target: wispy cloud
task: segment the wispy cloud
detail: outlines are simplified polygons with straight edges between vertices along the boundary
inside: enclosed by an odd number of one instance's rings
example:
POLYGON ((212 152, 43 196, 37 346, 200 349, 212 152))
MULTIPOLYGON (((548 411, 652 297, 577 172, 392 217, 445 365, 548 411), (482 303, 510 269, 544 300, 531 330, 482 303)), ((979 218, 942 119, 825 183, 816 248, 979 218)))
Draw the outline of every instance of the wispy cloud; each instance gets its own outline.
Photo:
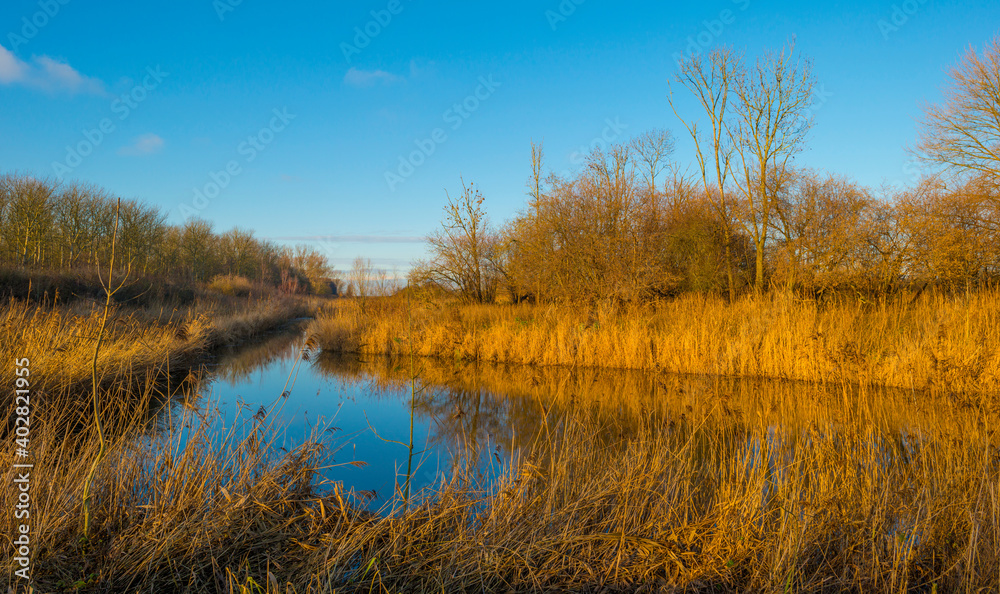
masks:
POLYGON ((4 47, 0 45, 0 85, 18 84, 24 86, 54 92, 64 92, 102 95, 106 93, 104 85, 100 80, 83 75, 67 63, 47 56, 33 56, 30 62, 23 61, 4 47))
POLYGON ((12 53, 0 44, 0 84, 10 84, 23 79, 27 65, 20 60, 12 53))
POLYGON ((41 56, 33 59, 39 70, 35 74, 35 81, 39 86, 46 87, 50 90, 67 90, 71 92, 94 94, 105 94, 104 86, 102 82, 94 78, 84 76, 67 63, 58 61, 47 56, 41 56))
POLYGON ((345 75, 344 81, 347 85, 361 88, 370 87, 381 84, 385 85, 403 82, 405 78, 380 69, 372 70, 362 70, 352 66, 345 75))
POLYGON ((398 74, 380 69, 367 70, 353 67, 348 70, 344 78, 344 84, 358 88, 365 88, 380 85, 390 85, 412 81, 433 72, 436 63, 421 61, 419 64, 417 59, 412 59, 409 64, 408 71, 398 74))
POLYGON ((150 133, 139 136, 134 139, 133 143, 118 150, 118 154, 124 156, 143 156, 159 152, 164 147, 165 143, 163 139, 156 134, 150 133))

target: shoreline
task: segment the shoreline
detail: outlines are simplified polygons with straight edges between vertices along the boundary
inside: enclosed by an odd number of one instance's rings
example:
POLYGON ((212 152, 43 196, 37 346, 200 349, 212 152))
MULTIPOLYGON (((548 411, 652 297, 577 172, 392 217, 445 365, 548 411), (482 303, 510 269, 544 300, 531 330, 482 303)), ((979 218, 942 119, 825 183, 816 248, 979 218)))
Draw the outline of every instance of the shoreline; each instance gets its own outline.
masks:
MULTIPOLYGON (((684 297, 652 306, 631 308, 516 305, 475 305, 452 302, 425 302, 412 309, 413 355, 440 359, 573 368, 602 368, 741 378, 759 378, 918 390, 939 390, 969 394, 996 394, 1000 387, 1000 293, 992 290, 964 295, 900 295, 887 302, 861 307, 847 301, 823 305, 776 294, 745 298, 732 304, 711 296, 684 297)), ((324 307, 308 331, 324 352, 408 357, 407 310, 405 300, 389 298, 365 305, 355 300, 339 300, 324 307)))

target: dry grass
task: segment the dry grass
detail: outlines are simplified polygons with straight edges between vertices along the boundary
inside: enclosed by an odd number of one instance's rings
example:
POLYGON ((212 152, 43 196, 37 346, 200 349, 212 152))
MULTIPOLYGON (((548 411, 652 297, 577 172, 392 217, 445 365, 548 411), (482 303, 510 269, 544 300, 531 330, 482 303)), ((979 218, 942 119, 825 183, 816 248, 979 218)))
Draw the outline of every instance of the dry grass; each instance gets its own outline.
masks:
MULTIPOLYGON (((244 296, 248 295, 255 289, 255 285, 247 278, 237 275, 217 275, 211 279, 207 287, 209 290, 214 291, 231 296, 244 296)), ((258 292, 263 291, 258 286, 258 292)))
MULTIPOLYGON (((506 478, 497 494, 478 504, 450 493, 399 519, 384 521, 336 546, 335 567, 342 572, 362 558, 376 561, 361 577, 361 588, 376 591, 657 591, 675 588, 697 591, 905 591, 914 590, 969 591, 995 587, 1000 576, 996 454, 987 455, 982 431, 963 446, 931 443, 910 452, 872 433, 824 427, 802 434, 729 423, 709 429, 693 424, 671 431, 650 423, 636 437, 608 447, 589 424, 570 422, 544 451, 527 455, 517 475, 506 478)), ((358 579, 358 570, 345 574, 358 579)))
MULTIPOLYGON (((836 383, 820 389, 803 384, 671 377, 636 373, 423 362, 421 382, 467 390, 500 389, 531 415, 542 409, 535 434, 523 436, 521 451, 494 488, 479 492, 472 477, 457 477, 440 492, 425 495, 411 509, 379 517, 356 509, 340 487, 319 492, 313 478, 330 457, 329 447, 312 442, 286 455, 273 447, 280 430, 264 415, 219 435, 211 422, 173 423, 153 437, 147 412, 157 397, 151 378, 142 394, 107 392, 119 423, 95 483, 91 541, 82 544, 80 517, 83 476, 97 449, 97 435, 55 399, 41 399, 33 413, 32 526, 36 591, 259 593, 557 591, 783 591, 996 592, 1000 577, 1000 411, 986 399, 962 400, 946 390, 884 392, 836 383)), ((477 333, 509 319, 538 337, 531 325, 570 323, 570 315, 529 308, 462 308, 454 325, 477 333)), ((0 505, 11 510, 15 496, 12 440, 0 439, 0 505)), ((953 315, 960 305, 937 300, 894 315, 898 325, 919 333, 917 312, 953 315)), ((384 385, 408 381, 391 361, 355 370, 380 377, 384 385)), ((432 322, 455 314, 425 308, 419 313, 422 349, 437 328, 432 322)), ((64 341, 75 325, 26 310, 64 341)), ((582 332, 613 332, 613 312, 599 312, 582 332)), ((362 321, 394 315, 392 302, 369 303, 362 321)), ((662 308, 617 324, 669 324, 662 308)), ((884 314, 874 308, 841 323, 855 328, 884 314)), ((179 340, 173 323, 143 340, 179 340)), ((969 329, 989 339, 980 314, 969 314, 969 329)), ((0 534, 13 534, 17 526, 11 514, 1 514, 0 534)), ((812 311, 831 333, 838 312, 812 311)), ((8 544, 0 544, 9 582, 14 568, 8 544)), ((144 373, 107 363, 109 370, 145 378, 144 373)), ((190 326, 189 337, 225 331, 190 326)), ((40 359, 39 369, 57 370, 59 360, 40 359)), ((679 302, 675 307, 697 312, 697 302, 679 302)), ((70 383, 57 382, 51 390, 70 390, 70 383)))
MULTIPOLYGON (((91 537, 89 542, 81 540, 82 489, 85 474, 99 447, 93 428, 80 433, 71 414, 61 407, 42 405, 33 410, 32 457, 32 530, 36 591, 62 591, 73 585, 98 591, 215 591, 217 580, 238 582, 248 572, 266 582, 268 558, 281 566, 292 560, 296 538, 309 541, 310 524, 318 527, 335 518, 314 508, 313 473, 320 449, 311 444, 279 459, 267 439, 274 435, 265 419, 250 418, 222 436, 207 430, 211 423, 189 425, 193 414, 154 436, 146 411, 157 399, 151 390, 142 395, 107 393, 105 399, 114 404, 119 430, 114 432, 106 460, 99 467, 93 494, 91 537), (226 573, 243 569, 244 575, 226 573)), ((11 506, 16 498, 12 467, 14 448, 2 446, 3 501, 11 506)), ((0 527, 5 534, 14 534, 17 524, 11 514, 4 514, 0 527)), ((13 555, 4 551, 9 579, 13 577, 13 555)))
MULTIPOLYGON (((905 294, 874 304, 850 299, 827 303, 800 300, 781 294, 745 298, 731 305, 720 298, 689 295, 653 306, 629 309, 604 306, 575 308, 522 305, 464 305, 440 302, 426 302, 415 307, 414 351, 421 356, 535 365, 614 368, 745 377, 762 377, 819 382, 846 382, 918 389, 936 386, 959 392, 1000 392, 1000 290, 948 296, 927 292, 914 298, 905 294)), ((406 354, 406 301, 385 300, 366 304, 357 300, 334 301, 311 330, 326 351, 400 356, 406 354)))
MULTIPOLYGON (((137 376, 151 368, 177 371, 193 365, 207 350, 221 346, 238 344, 294 318, 307 314, 312 307, 298 300, 265 298, 257 300, 200 301, 184 308, 152 307, 139 309, 117 306, 112 313, 98 363, 101 378, 128 378, 137 376)), ((53 393, 77 391, 90 380, 94 344, 100 324, 101 311, 95 304, 80 301, 62 306, 39 306, 12 300, 0 307, 0 357, 7 361, 29 358, 36 389, 53 393)), ((14 379, 14 368, 9 365, 0 369, 0 381, 12 386, 14 379)))
MULTIPOLYGON (((694 379, 661 390, 685 390, 681 402, 660 408, 650 400, 644 414, 609 415, 621 406, 595 388, 549 414, 549 428, 526 440, 519 459, 489 492, 476 492, 462 476, 405 512, 380 517, 356 510, 340 488, 320 493, 311 480, 330 452, 313 442, 289 454, 277 454, 271 443, 278 431, 266 417, 248 418, 224 435, 193 429, 184 448, 176 447, 183 427, 176 424, 158 439, 147 438, 143 422, 116 438, 98 478, 93 515, 94 536, 87 546, 79 542, 80 487, 84 468, 96 450, 95 435, 67 438, 58 426, 67 420, 59 410, 39 410, 36 417, 49 420, 35 435, 35 573, 40 591, 56 591, 78 582, 87 591, 222 592, 719 591, 995 591, 1000 579, 1000 439, 996 427, 997 412, 944 400, 926 403, 914 417, 901 400, 833 389, 821 394, 787 383, 773 395, 752 384, 711 383, 699 393, 694 379), (777 425, 765 412, 775 407, 799 411, 777 425), (926 435, 899 431, 892 420, 918 428, 933 420, 926 435)), ((465 382, 494 377, 530 394, 531 381, 484 368, 465 382)), ((1 476, 4 504, 12 500, 12 474, 1 476)), ((9 468, 11 450, 3 446, 0 467, 9 468)), ((11 534, 13 519, 4 514, 0 531, 11 534)), ((605 381, 597 371, 578 385, 605 381)), ((405 382, 407 378, 387 372, 385 382, 405 382)), ((427 369, 427 382, 445 373, 427 369)))

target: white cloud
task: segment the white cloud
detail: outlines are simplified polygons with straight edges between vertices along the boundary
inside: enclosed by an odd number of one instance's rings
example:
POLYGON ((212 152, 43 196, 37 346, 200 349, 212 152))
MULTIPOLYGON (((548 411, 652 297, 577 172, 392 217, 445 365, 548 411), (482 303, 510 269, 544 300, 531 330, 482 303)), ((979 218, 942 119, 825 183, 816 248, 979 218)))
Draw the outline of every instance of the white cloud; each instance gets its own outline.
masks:
POLYGON ((148 133, 135 138, 132 144, 124 147, 118 150, 118 154, 124 156, 140 156, 152 154, 161 151, 165 144, 163 139, 156 134, 148 133))
POLYGON ((22 62, 11 52, 2 46, 0 46, 0 84, 9 84, 23 79, 26 65, 22 62))
POLYGON ((39 82, 49 85, 55 89, 92 94, 104 94, 104 85, 100 80, 82 75, 67 63, 57 61, 47 56, 34 58, 44 75, 39 78, 39 82))
POLYGON ((370 87, 379 84, 392 84, 406 80, 402 77, 379 69, 370 71, 363 70, 353 67, 348 70, 343 81, 348 85, 358 87, 370 87))
POLYGON ((0 45, 0 85, 19 84, 24 86, 46 90, 103 95, 105 91, 104 85, 100 80, 83 75, 65 62, 46 56, 33 56, 30 63, 22 60, 4 47, 0 45))

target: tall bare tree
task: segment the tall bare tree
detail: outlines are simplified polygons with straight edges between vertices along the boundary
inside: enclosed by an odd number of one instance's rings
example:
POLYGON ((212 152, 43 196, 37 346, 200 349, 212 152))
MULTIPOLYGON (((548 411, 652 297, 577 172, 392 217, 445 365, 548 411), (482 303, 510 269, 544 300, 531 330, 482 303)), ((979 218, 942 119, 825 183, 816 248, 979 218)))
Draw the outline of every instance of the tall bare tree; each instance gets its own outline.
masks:
POLYGON ((0 200, 3 204, 2 233, 5 238, 8 259, 20 266, 38 266, 44 264, 54 225, 53 208, 58 196, 58 189, 56 183, 28 176, 10 175, 4 177, 0 184, 0 200))
POLYGON ((708 120, 710 130, 708 138, 703 137, 696 121, 683 119, 680 115, 671 92, 670 103, 674 113, 684 125, 694 141, 696 159, 698 164, 705 193, 722 225, 724 238, 727 287, 730 299, 735 299, 735 285, 732 243, 735 235, 734 202, 728 188, 732 173, 733 148, 729 133, 728 121, 730 116, 729 105, 732 90, 743 75, 742 57, 728 49, 715 49, 708 54, 707 61, 700 55, 690 57, 680 62, 676 80, 694 95, 708 120))
POLYGON ((542 199, 542 192, 544 161, 544 151, 543 144, 531 142, 531 178, 529 184, 529 194, 532 200, 531 206, 537 213, 542 199))
POLYGON ((349 282, 351 286, 351 292, 353 296, 364 298, 371 296, 376 272, 371 260, 358 256, 353 262, 352 267, 348 273, 349 282))
POLYGON ((249 277, 254 267, 254 247, 256 242, 252 231, 240 229, 236 227, 220 236, 218 247, 220 254, 220 264, 224 266, 227 273, 249 277))
POLYGON ((80 265, 92 250, 97 239, 94 214, 99 208, 97 204, 111 200, 103 191, 96 187, 79 184, 73 184, 64 188, 55 206, 55 218, 59 233, 60 266, 72 268, 80 265))
MULTIPOLYGON (((530 207, 536 220, 540 217, 543 210, 543 194, 544 148, 542 143, 531 142, 531 178, 529 184, 529 194, 531 198, 530 207)), ((535 301, 540 301, 543 297, 542 285, 539 277, 536 273, 533 285, 535 301)), ((519 250, 523 252, 525 245, 519 245, 519 250)), ((525 235, 520 241, 530 238, 525 235)), ((532 251, 537 254, 537 249, 532 251)))
POLYGON ((209 279, 215 269, 215 259, 214 246, 216 242, 211 223, 200 219, 192 218, 187 220, 181 230, 181 236, 180 253, 184 263, 190 272, 192 280, 201 281, 209 279))
POLYGON ((770 52, 758 59, 753 69, 736 78, 735 95, 735 118, 730 132, 738 162, 739 189, 747 208, 743 226, 755 244, 755 289, 763 290, 764 272, 764 254, 773 217, 777 206, 776 194, 788 178, 789 163, 802 148, 812 122, 809 116, 814 84, 810 63, 799 57, 792 46, 777 52, 770 52))
POLYGON ((292 266, 303 274, 308 281, 312 292, 316 294, 326 294, 330 292, 329 282, 333 271, 326 257, 317 249, 303 245, 296 245, 292 257, 292 266))
POLYGON ((952 84, 944 90, 944 105, 927 107, 917 150, 927 161, 941 165, 955 173, 973 173, 985 176, 996 186, 1000 181, 1000 35, 987 44, 981 54, 970 48, 950 74, 952 84))

